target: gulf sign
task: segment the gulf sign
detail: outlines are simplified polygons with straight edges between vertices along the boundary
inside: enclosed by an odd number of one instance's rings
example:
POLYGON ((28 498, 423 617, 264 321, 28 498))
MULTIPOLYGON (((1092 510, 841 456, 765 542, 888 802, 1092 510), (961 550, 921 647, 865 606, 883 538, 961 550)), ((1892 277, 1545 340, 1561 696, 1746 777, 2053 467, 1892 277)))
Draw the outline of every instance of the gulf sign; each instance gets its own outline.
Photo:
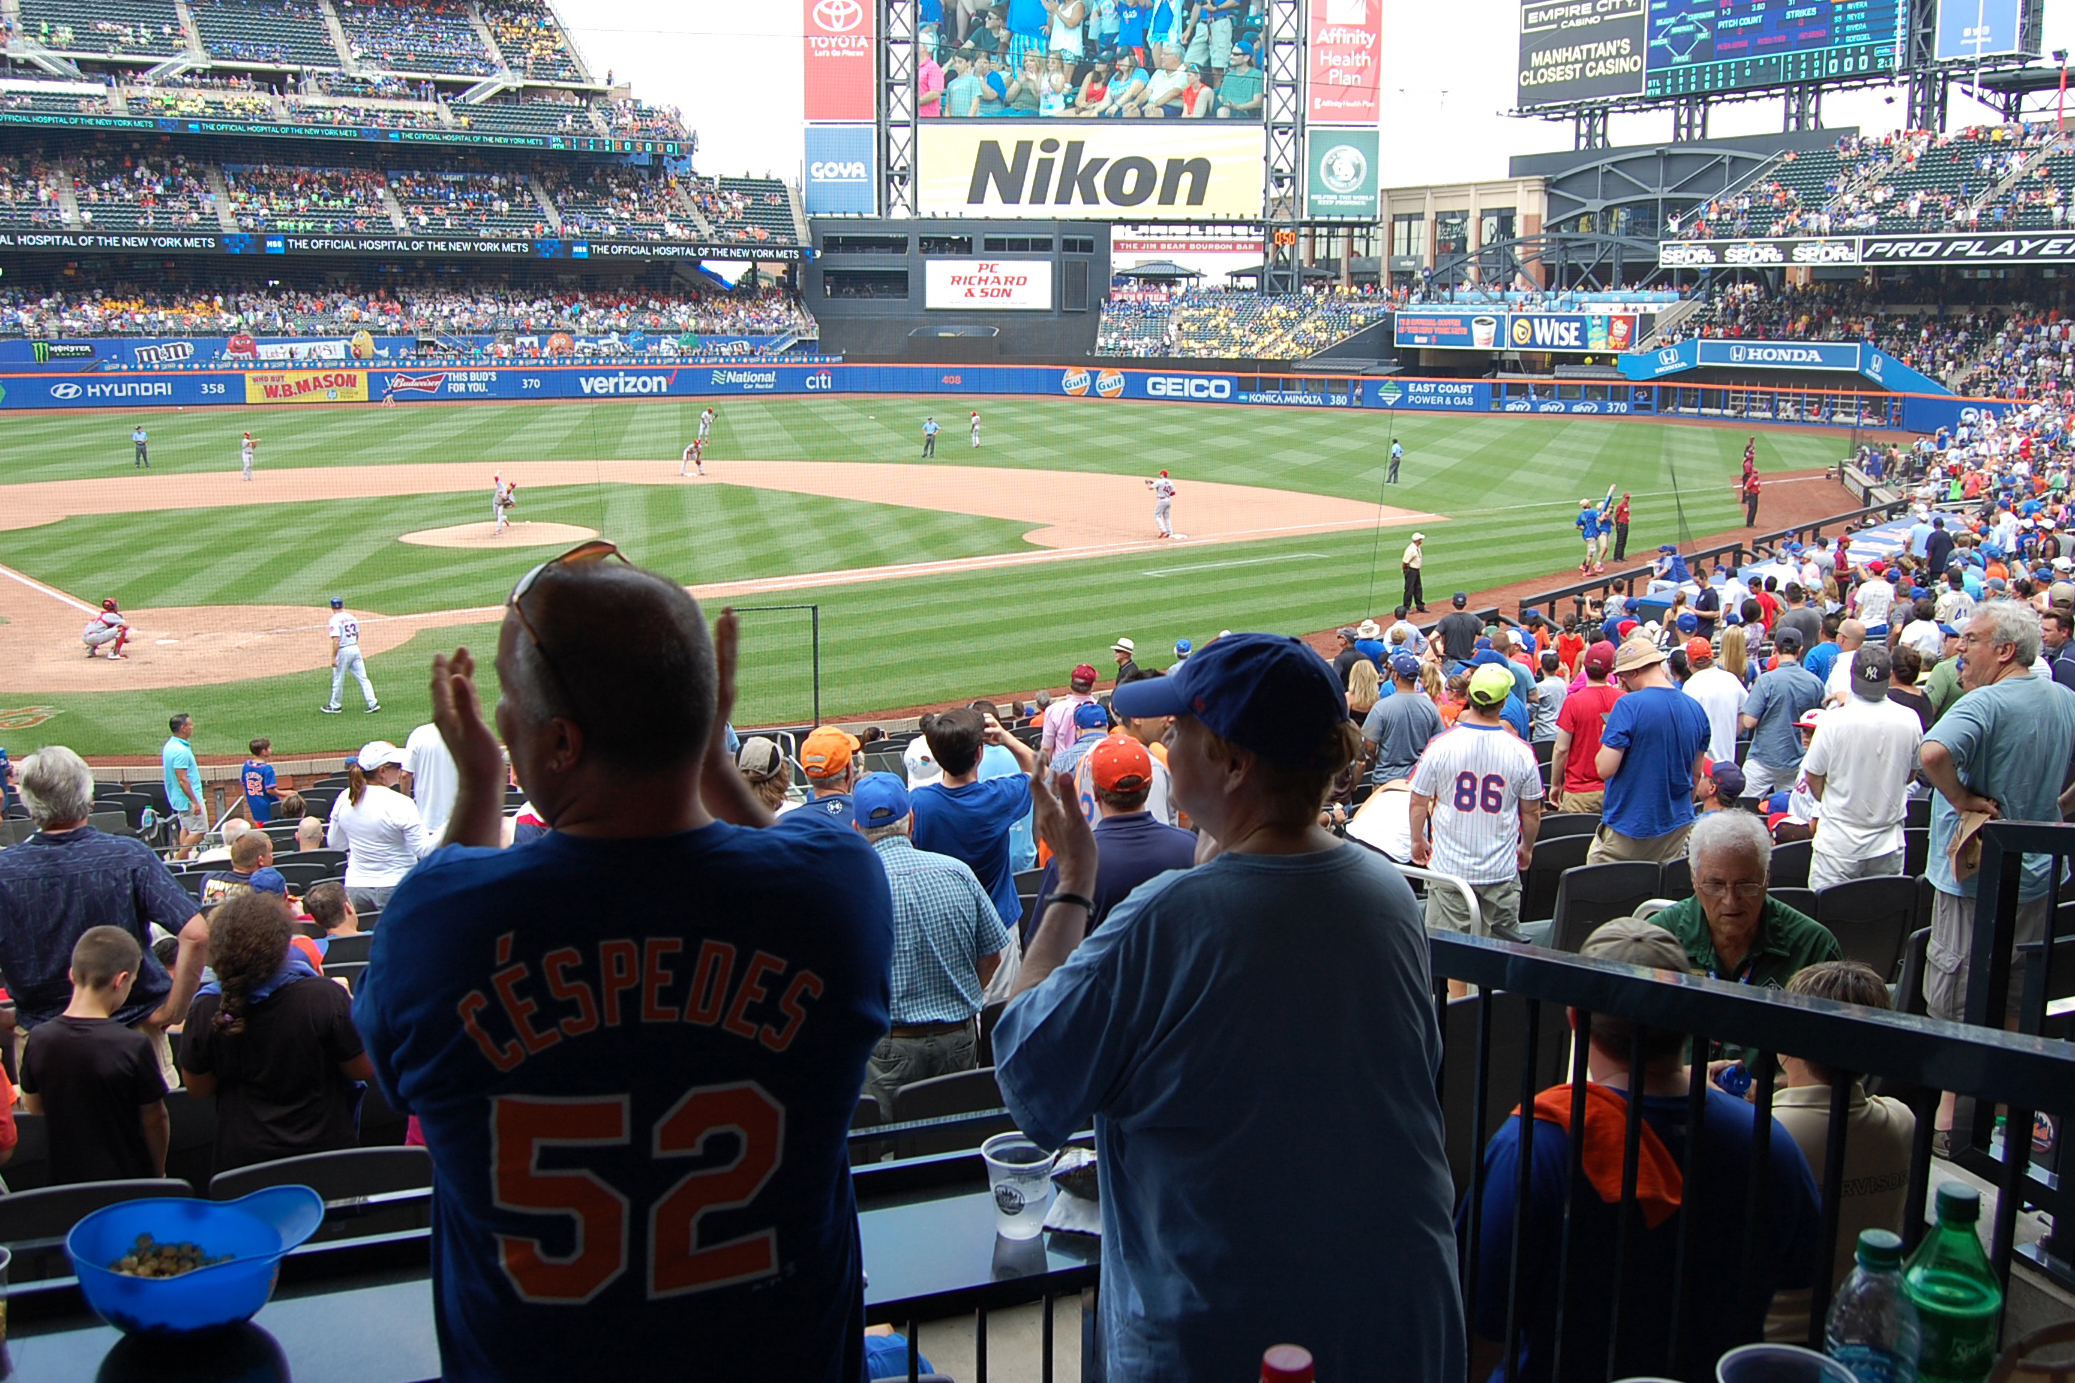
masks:
POLYGON ((962 309, 1046 311, 1052 307, 1052 263, 1047 260, 959 260, 933 259, 926 261, 926 309, 962 309))
POLYGON ((810 122, 873 122, 875 118, 874 82, 876 25, 873 6, 865 0, 803 0, 804 119, 810 122))
POLYGON ((1309 0, 1307 7, 1307 80, 1305 97, 1309 123, 1376 127, 1381 117, 1379 103, 1382 0, 1309 0))
POLYGON ((361 370, 322 370, 318 371, 254 371, 243 374, 247 404, 368 402, 367 373, 361 370))

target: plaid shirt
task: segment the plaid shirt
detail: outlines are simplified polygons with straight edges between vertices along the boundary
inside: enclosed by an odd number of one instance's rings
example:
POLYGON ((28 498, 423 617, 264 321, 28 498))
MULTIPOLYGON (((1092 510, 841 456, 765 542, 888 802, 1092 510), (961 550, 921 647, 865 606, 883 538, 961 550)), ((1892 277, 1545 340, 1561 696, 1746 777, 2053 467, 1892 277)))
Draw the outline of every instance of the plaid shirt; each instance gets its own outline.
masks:
POLYGON ((891 968, 891 1021, 898 1026, 970 1020, 982 1006, 983 987, 977 970, 978 959, 998 953, 1008 945, 1008 933, 984 887, 966 864, 949 856, 919 851, 906 836, 895 834, 874 841, 890 884, 894 914, 894 945, 891 968))
POLYGON ((87 929, 99 925, 117 926, 137 939, 144 952, 129 1002, 113 1016, 122 1024, 131 1024, 155 1010, 171 990, 171 978, 151 950, 150 923, 177 934, 197 910, 197 904, 150 848, 134 838, 109 835, 89 826, 54 835, 39 833, 0 854, 0 963, 24 1029, 59 1015, 70 1001, 69 967, 72 948, 87 929))

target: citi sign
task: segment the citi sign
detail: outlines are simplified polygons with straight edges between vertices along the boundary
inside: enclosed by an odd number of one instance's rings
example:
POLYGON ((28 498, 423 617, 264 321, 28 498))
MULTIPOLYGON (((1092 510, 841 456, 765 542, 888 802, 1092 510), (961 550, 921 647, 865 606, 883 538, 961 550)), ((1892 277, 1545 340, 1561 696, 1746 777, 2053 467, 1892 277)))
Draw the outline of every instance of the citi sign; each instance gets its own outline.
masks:
POLYGON ((1233 395, 1233 385, 1229 379, 1185 376, 1165 376, 1153 375, 1146 380, 1146 390, 1149 397, 1194 400, 1230 400, 1233 395))
POLYGON ((670 376, 663 374, 637 374, 619 372, 614 374, 586 376, 579 378, 579 388, 585 395, 614 396, 665 394, 669 392, 670 376))
POLYGON ((830 391, 834 390, 835 382, 832 373, 826 370, 822 370, 806 376, 804 383, 805 391, 830 391))

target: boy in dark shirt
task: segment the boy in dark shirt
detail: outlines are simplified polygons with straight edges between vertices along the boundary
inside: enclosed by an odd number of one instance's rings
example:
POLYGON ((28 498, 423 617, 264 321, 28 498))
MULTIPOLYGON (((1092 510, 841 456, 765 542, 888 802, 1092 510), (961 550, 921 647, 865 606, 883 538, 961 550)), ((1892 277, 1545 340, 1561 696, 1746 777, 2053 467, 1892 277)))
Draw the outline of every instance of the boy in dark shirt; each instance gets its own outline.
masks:
POLYGON ((128 1000, 143 955, 136 939, 119 927, 96 926, 83 933, 71 956, 72 999, 62 1014, 38 1026, 27 1041, 20 1071, 26 1110, 47 1117, 52 1184, 163 1177, 169 1141, 169 1117, 163 1100, 167 1089, 149 1039, 112 1018, 128 1000))

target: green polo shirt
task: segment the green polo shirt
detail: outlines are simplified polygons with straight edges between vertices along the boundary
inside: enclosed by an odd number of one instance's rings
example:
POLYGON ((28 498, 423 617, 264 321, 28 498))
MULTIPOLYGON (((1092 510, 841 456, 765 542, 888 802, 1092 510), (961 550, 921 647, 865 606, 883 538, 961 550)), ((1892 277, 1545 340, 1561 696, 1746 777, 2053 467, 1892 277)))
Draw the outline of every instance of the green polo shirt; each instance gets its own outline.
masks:
POLYGON ((1935 719, 1942 716, 1963 693, 1958 677, 1959 657, 1941 659, 1918 685, 1932 704, 1935 719))
POLYGON ((1716 953, 1700 899, 1696 896, 1653 915, 1649 920, 1675 933, 1697 971, 1710 977, 1781 990, 1795 973, 1813 964, 1844 959, 1835 935, 1815 920, 1769 897, 1763 907, 1759 934, 1739 971, 1725 974, 1716 953))

